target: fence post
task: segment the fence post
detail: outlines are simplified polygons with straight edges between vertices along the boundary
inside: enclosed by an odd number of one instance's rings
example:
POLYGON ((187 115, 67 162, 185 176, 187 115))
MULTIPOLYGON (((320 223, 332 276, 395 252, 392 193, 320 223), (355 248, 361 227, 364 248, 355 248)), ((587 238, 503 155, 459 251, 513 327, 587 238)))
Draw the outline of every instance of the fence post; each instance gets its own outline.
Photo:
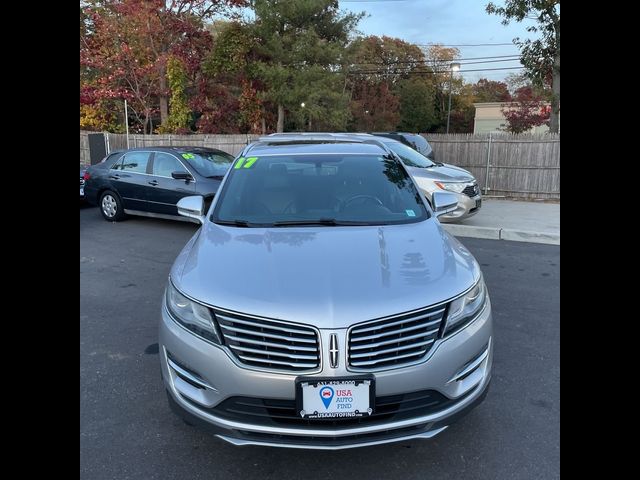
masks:
POLYGON ((487 193, 489 189, 488 185, 489 181, 489 177, 490 159, 491 151, 492 135, 490 131, 489 134, 488 141, 487 158, 486 163, 485 178, 485 182, 484 195, 487 195, 487 193))
POLYGON ((172 136, 173 135, 169 134, 169 146, 172 146, 172 136))
POLYGON ((105 148, 107 156, 109 153, 110 155, 110 149, 109 136, 109 132, 105 132, 104 134, 105 148))

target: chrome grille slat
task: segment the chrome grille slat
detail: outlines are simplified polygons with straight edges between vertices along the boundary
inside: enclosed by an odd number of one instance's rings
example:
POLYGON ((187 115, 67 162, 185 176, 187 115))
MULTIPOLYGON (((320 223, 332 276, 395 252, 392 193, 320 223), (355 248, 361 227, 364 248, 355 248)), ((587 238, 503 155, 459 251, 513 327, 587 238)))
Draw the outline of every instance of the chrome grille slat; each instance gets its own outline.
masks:
MULTIPOLYGON (((425 332, 412 335, 404 337, 399 337, 392 339, 374 343, 353 345, 356 340, 354 338, 352 341, 351 350, 360 350, 365 349, 374 348, 395 343, 400 343, 405 341, 414 340, 426 337, 434 334, 439 330, 436 329, 429 332, 425 332)), ((396 336, 399 332, 395 332, 396 336)))
POLYGON ((317 359, 315 355, 306 355, 296 354, 285 352, 277 352, 273 350, 263 350, 246 347, 242 346, 234 345, 229 345, 230 348, 235 351, 246 352, 260 354, 270 356, 275 356, 293 359, 313 360, 317 359))
POLYGON ((230 334, 225 334, 225 337, 230 341, 246 343, 257 345, 262 345, 291 350, 302 351, 316 352, 318 348, 314 347, 281 344, 264 341, 255 340, 247 338, 241 337, 237 337, 230 334))
POLYGON ((300 367, 309 368, 314 368, 317 364, 309 363, 304 363, 296 362, 298 363, 293 363, 278 361, 270 359, 266 359, 251 357, 244 355, 238 355, 240 359, 247 361, 254 362, 262 362, 263 364, 272 365, 270 364, 283 365, 288 366, 296 368, 300 367))
POLYGON ((309 326, 301 325, 239 314, 223 312, 212 309, 219 326, 226 345, 239 362, 248 366, 276 371, 295 372, 301 372, 313 370, 320 366, 320 359, 319 336, 317 330, 309 326))
POLYGON ((378 356, 382 355, 396 351, 401 351, 411 349, 415 349, 419 347, 428 345, 434 342, 436 340, 431 338, 431 340, 403 346, 399 347, 395 347, 377 351, 378 352, 372 353, 369 352, 365 353, 360 353, 351 355, 350 358, 354 359, 366 357, 371 356, 378 356))
MULTIPOLYGON (((352 338, 352 341, 357 342, 374 339, 381 338, 392 335, 396 335, 400 332, 396 329, 395 331, 385 332, 378 334, 369 335, 364 337, 358 337, 352 338)), ((420 324, 409 327, 399 329, 403 333, 417 330, 426 328, 425 324, 420 324)), ((439 327, 433 330, 434 331, 438 331, 439 327)), ((403 323, 409 323, 408 321, 403 323)))
POLYGON ((435 342, 445 314, 446 306, 441 304, 436 306, 412 312, 369 321, 353 327, 348 331, 348 366, 358 369, 372 370, 398 367, 417 362, 424 358, 435 342))
MULTIPOLYGON (((281 335, 274 334, 262 332, 257 332, 253 330, 250 330, 227 326, 227 325, 220 324, 221 328, 235 332, 242 333, 250 335, 282 340, 291 341, 298 343, 316 344, 318 340, 314 339, 302 338, 289 337, 281 335)), ((224 336, 228 335, 223 332, 224 336)))
MULTIPOLYGON (((382 328, 387 328, 393 326, 405 323, 408 323, 407 319, 402 319, 397 321, 389 323, 385 323, 383 327, 378 326, 378 325, 370 327, 362 328, 358 328, 358 333, 361 333, 382 328)), ((439 314, 444 312, 444 308, 433 313, 410 319, 412 321, 417 321, 426 318, 432 317, 439 314)), ((440 319, 435 320, 424 324, 427 326, 435 325, 440 323, 440 319)))
POLYGON ((281 324, 270 321, 267 323, 259 323, 254 321, 250 321, 242 319, 238 319, 234 317, 228 317, 220 314, 216 314, 217 318, 231 322, 238 323, 255 327, 276 330, 303 335, 307 335, 314 336, 313 331, 306 330, 302 328, 290 328, 286 327, 281 324))
MULTIPOLYGON (((362 361, 354 362, 351 363, 355 366, 367 366, 374 365, 382 361, 386 360, 388 359, 384 359, 380 360, 362 361)), ((411 353, 402 355, 398 355, 393 358, 394 360, 415 357, 419 357, 423 355, 426 351, 425 352, 411 353)))

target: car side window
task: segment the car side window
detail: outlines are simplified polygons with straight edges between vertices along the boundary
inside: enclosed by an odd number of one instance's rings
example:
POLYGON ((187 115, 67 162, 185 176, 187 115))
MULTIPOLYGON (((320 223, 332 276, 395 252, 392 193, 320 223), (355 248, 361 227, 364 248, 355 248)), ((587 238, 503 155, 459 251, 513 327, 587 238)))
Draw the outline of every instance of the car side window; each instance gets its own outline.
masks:
POLYGON ((130 152, 125 154, 123 160, 120 170, 129 172, 142 173, 146 173, 147 166, 149 157, 149 152, 130 152))
POLYGON ((156 152, 154 156, 153 165, 153 175, 161 176, 166 177, 172 177, 171 173, 177 171, 188 173, 182 164, 173 156, 169 154, 161 152, 156 152))
POLYGON ((121 158, 115 161, 111 167, 111 169, 116 170, 122 170, 123 160, 124 157, 121 157, 121 158))

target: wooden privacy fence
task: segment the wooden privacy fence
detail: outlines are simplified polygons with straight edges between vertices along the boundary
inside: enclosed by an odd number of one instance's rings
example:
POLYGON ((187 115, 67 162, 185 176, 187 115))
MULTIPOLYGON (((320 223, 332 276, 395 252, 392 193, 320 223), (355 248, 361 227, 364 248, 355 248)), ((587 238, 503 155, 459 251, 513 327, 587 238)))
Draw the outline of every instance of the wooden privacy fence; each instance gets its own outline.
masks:
MULTIPOLYGON (((422 134, 432 145, 437 161, 448 163, 467 169, 475 176, 484 195, 511 198, 560 200, 560 134, 530 134, 512 135, 500 133, 492 134, 422 134)), ((243 147, 259 138, 259 135, 240 134, 226 135, 147 135, 131 134, 129 138, 129 147, 174 146, 199 146, 215 148, 237 155, 243 147)), ((127 148, 126 135, 104 133, 106 152, 127 148)), ((89 158, 88 145, 85 132, 80 131, 80 152, 81 160, 89 158)))
MULTIPOLYGON (((164 146, 194 146, 214 148, 225 151, 231 154, 236 155, 248 144, 258 139, 261 135, 243 134, 207 134, 177 135, 167 134, 151 135, 129 134, 129 148, 141 147, 164 146)), ((109 133, 105 135, 105 141, 107 145, 107 151, 111 151, 119 149, 127 148, 126 134, 113 134, 109 133)))
POLYGON ((437 161, 452 164, 469 170, 475 177, 484 194, 490 196, 530 199, 560 199, 560 134, 528 134, 514 135, 499 133, 486 134, 422 134, 432 145, 437 161))

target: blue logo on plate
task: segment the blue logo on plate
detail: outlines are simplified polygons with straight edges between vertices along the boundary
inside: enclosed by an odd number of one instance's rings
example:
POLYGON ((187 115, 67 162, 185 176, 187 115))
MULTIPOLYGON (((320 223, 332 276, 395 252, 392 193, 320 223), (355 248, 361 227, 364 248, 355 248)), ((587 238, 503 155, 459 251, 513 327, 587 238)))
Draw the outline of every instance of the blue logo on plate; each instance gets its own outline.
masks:
POLYGON ((331 387, 327 386, 324 387, 319 390, 319 394, 324 405, 327 410, 334 396, 334 391, 331 387))

